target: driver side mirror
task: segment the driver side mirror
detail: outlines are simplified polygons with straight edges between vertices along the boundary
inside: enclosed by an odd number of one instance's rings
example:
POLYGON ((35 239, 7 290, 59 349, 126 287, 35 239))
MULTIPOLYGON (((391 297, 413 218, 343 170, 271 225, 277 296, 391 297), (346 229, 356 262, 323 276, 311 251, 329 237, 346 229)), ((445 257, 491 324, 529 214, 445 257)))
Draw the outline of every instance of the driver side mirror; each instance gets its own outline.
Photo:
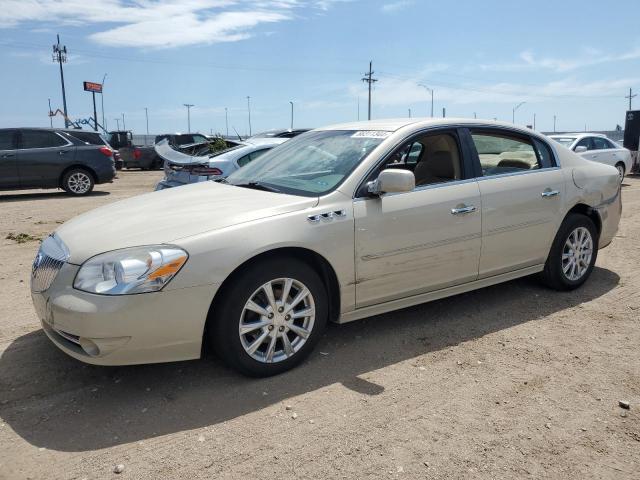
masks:
POLYGON ((412 171, 397 169, 386 169, 381 172, 375 181, 369 182, 368 187, 368 192, 374 195, 379 195, 386 193, 411 192, 415 187, 415 177, 412 171))
POLYGON ((582 153, 587 151, 588 150, 586 146, 576 146, 574 150, 575 153, 582 153))

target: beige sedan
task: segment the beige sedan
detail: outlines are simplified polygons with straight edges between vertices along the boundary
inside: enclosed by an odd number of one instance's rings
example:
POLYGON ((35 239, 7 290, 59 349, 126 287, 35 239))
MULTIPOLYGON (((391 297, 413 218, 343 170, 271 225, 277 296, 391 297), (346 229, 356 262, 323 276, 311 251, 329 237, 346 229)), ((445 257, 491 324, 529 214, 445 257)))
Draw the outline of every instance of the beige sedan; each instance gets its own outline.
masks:
POLYGON ((31 286, 34 305, 47 335, 61 350, 80 360, 102 366, 197 359, 207 341, 229 365, 249 375, 264 376, 282 372, 301 362, 312 351, 328 321, 347 322, 533 274, 554 289, 573 289, 584 283, 592 272, 598 251, 612 241, 621 215, 620 189, 616 167, 589 162, 534 132, 507 124, 469 120, 426 120, 406 119, 345 124, 310 131, 276 148, 230 176, 224 183, 208 182, 142 195, 91 211, 64 224, 43 243, 33 265, 31 286))

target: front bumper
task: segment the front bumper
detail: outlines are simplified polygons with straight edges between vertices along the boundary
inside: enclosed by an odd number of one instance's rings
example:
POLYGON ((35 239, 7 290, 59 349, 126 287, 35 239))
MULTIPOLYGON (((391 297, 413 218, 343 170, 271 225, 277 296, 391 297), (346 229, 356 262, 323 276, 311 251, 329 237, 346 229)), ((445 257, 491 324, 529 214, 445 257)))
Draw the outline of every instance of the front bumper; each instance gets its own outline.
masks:
POLYGON ((134 295, 114 296, 96 295, 73 289, 72 284, 79 267, 65 263, 49 288, 43 293, 32 292, 33 303, 45 332, 52 342, 67 354, 81 361, 98 365, 123 365, 177 361, 199 358, 206 318, 215 290, 214 285, 209 285, 134 295))

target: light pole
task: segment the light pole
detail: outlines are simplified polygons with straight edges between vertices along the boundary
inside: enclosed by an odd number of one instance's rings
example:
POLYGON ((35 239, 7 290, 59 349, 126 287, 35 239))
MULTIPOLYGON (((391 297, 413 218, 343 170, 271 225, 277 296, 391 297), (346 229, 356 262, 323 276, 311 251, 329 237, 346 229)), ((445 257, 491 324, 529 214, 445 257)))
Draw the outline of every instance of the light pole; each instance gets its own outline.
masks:
POLYGON ((190 108, 194 106, 194 104, 190 104, 187 103, 183 104, 187 109, 188 119, 188 133, 192 132, 191 131, 190 124, 190 108))
POLYGON ((106 72, 103 77, 102 84, 102 88, 100 93, 101 99, 102 120, 102 124, 103 130, 107 130, 105 118, 104 107, 104 98, 103 100, 104 84, 107 76, 106 72))
POLYGON ((417 84, 429 92, 430 92, 431 96, 431 115, 429 116, 433 117, 434 115, 434 90, 431 88, 423 84, 417 84))
POLYGON ((226 136, 229 137, 228 119, 228 109, 229 108, 225 107, 225 118, 226 132, 226 136))
POLYGON ((251 115, 251 111, 250 96, 247 96, 248 115, 249 131, 249 136, 253 135, 252 134, 251 115))
POLYGON ((293 130, 294 122, 294 102, 292 101, 290 101, 291 109, 291 130, 293 130))
POLYGON ((411 108, 408 108, 408 118, 412 118, 412 115, 411 108))
POLYGON ((115 120, 117 123, 117 131, 120 131, 120 127, 119 123, 120 119, 119 118, 115 118, 115 120))
POLYGON ((512 123, 516 124, 515 123, 515 113, 520 107, 526 103, 527 102, 521 102, 514 107, 512 111, 512 123))
POLYGON ((145 109, 146 125, 146 131, 147 137, 149 134, 149 130, 148 113, 148 109, 147 107, 143 108, 145 109))
POLYGON ((555 114, 553 117, 553 131, 555 134, 556 130, 556 118, 557 118, 555 114))
POLYGON ((123 130, 126 130, 125 117, 124 113, 120 114, 122 115, 123 126, 123 130))

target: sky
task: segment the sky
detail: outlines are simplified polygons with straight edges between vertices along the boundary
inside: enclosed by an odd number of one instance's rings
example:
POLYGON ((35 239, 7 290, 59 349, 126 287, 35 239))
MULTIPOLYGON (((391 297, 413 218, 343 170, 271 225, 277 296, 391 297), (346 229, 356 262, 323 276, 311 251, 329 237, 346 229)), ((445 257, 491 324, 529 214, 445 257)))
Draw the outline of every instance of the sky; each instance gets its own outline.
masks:
MULTIPOLYGON (((290 127, 292 101, 295 127, 312 127, 367 118, 367 86, 362 79, 372 60, 375 80, 372 95, 372 118, 423 117, 431 114, 431 91, 436 116, 472 117, 512 121, 516 104, 515 123, 534 126, 541 131, 552 131, 555 117, 557 131, 610 130, 623 123, 630 87, 640 92, 640 3, 636 0, 585 1, 403 0, 0 0, 0 127, 49 126, 48 98, 54 110, 62 107, 59 68, 51 59, 57 33, 69 52, 64 68, 69 116, 75 120, 92 116, 91 94, 83 91, 83 81, 101 82, 106 73, 103 96, 106 127, 116 129, 116 117, 137 135, 146 133, 145 107, 148 112, 150 134, 188 131, 186 103, 191 104, 191 132, 226 133, 225 107, 228 113, 229 133, 247 134, 249 127, 247 95, 250 99, 252 132, 290 127)), ((60 116, 53 119, 53 126, 64 126, 60 116)), ((103 119, 98 96, 98 119, 103 119)), ((640 96, 634 106, 640 110, 640 96)))

